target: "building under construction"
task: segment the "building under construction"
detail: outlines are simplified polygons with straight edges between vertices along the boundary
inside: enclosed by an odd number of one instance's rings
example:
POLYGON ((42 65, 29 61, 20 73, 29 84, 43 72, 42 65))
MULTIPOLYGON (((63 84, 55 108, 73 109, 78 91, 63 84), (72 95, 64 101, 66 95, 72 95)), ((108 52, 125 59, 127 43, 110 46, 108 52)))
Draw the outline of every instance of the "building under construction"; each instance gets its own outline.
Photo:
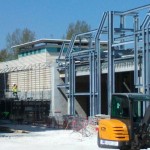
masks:
MULTIPOLYGON (((69 43, 71 40, 47 39, 39 40, 11 47, 19 49, 18 59, 1 63, 0 64, 1 90, 0 107, 0 111, 2 115, 4 111, 5 112, 9 112, 9 118, 13 120, 22 120, 26 122, 32 122, 47 121, 48 116, 63 115, 68 113, 67 101, 64 95, 67 94, 62 92, 58 86, 64 82, 60 75, 58 71, 57 64, 56 60, 58 59, 63 43, 69 43), (12 87, 15 83, 18 87, 17 97, 13 96, 12 87)), ((86 40, 80 46, 84 47, 88 44, 86 40)), ((81 43, 78 41, 74 44, 77 46, 81 43)), ((63 48, 66 53, 68 45, 63 48)), ((1 116, 2 119, 5 116, 1 115, 1 116)), ((79 110, 83 110, 80 107, 79 110)))
POLYGON ((39 40, 12 47, 13 48, 18 48, 19 52, 18 59, 1 63, 0 64, 0 72, 1 82, 0 86, 1 91, 0 106, 0 112, 10 112, 9 118, 15 120, 22 119, 27 122, 44 121, 49 115, 52 111, 52 104, 52 100, 56 98, 58 99, 57 96, 61 98, 60 94, 55 94, 55 87, 57 78, 55 61, 58 56, 63 40, 53 40, 43 39, 39 40), (12 88, 13 84, 17 84, 18 88, 18 92, 17 97, 14 97, 12 93, 12 88))
POLYGON ((72 39, 65 54, 65 59, 61 59, 61 55, 63 54, 63 50, 58 60, 58 64, 60 72, 65 74, 64 80, 64 84, 57 86, 62 89, 65 88, 68 92, 67 96, 68 102, 68 113, 73 115, 78 113, 77 109, 79 104, 83 109, 82 114, 89 116, 94 116, 94 115, 103 113, 106 114, 110 114, 110 107, 111 97, 112 93, 136 92, 140 92, 148 94, 150 93, 150 70, 149 66, 150 58, 150 40, 149 36, 150 30, 150 15, 149 11, 150 5, 146 5, 133 9, 125 11, 110 11, 104 12, 101 20, 98 29, 90 31, 85 33, 75 34, 72 39), (79 47, 78 50, 74 44, 76 40, 85 41, 85 39, 89 42, 88 46, 83 48, 79 47), (103 41, 107 41, 107 50, 105 50, 99 45, 103 41))
POLYGON ((47 40, 49 39, 35 41, 12 47, 15 48, 19 48, 19 52, 18 59, 16 60, 0 63, 1 91, 0 107, 0 112, 9 111, 12 119, 22 119, 33 122, 45 120, 50 115, 67 114, 72 115, 93 116, 100 113, 107 114, 109 113, 110 102, 112 93, 129 92, 140 92, 149 94, 150 86, 149 75, 150 77, 149 62, 150 57, 149 50, 149 34, 150 18, 149 11, 150 5, 148 5, 125 11, 109 11, 104 13, 100 22, 98 29, 87 32, 74 35, 71 40, 47 40), (12 96, 12 86, 14 83, 18 85, 18 98, 12 96))

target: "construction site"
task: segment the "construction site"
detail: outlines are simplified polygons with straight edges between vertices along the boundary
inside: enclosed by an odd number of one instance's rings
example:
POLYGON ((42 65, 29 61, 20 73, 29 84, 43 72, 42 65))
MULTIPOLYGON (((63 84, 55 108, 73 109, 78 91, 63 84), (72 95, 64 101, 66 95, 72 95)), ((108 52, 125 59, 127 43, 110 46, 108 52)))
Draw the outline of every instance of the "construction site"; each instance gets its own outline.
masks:
MULTIPOLYGON (((51 117, 55 118, 59 116, 78 116, 86 118, 94 118, 100 114, 112 116, 111 111, 112 110, 111 105, 112 96, 114 93, 121 94, 130 94, 135 93, 143 95, 150 95, 150 69, 149 65, 150 59, 150 13, 149 11, 150 5, 147 5, 125 11, 108 11, 103 13, 100 23, 97 29, 84 33, 74 34, 71 40, 53 39, 42 39, 18 45, 14 45, 12 49, 18 48, 19 50, 18 59, 0 63, 0 77, 1 81, 0 88, 0 107, 1 119, 7 119, 20 121, 23 123, 46 123, 51 117), (12 84, 17 84, 18 88, 17 97, 12 94, 12 84), (10 112, 6 117, 3 112, 10 112)), ((150 104, 150 99, 142 104, 142 117, 150 104)), ((149 137, 149 128, 150 118, 148 114, 145 119, 146 129, 149 137)), ((103 147, 107 146, 107 143, 101 143, 102 139, 98 145, 103 147)), ((138 104, 138 110, 141 105, 138 104)), ((147 139, 149 143, 150 138, 147 139)), ((114 145, 108 145, 110 147, 114 145)))

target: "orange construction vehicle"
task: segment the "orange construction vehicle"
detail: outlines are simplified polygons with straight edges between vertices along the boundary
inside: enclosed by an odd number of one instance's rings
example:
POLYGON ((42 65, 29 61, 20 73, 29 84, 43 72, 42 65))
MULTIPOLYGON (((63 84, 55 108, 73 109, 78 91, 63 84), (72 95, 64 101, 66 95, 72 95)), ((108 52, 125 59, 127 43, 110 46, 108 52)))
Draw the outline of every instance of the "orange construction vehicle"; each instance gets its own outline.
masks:
POLYGON ((110 148, 117 148, 126 150, 131 149, 137 150, 143 148, 150 148, 150 95, 141 94, 135 93, 119 93, 117 94, 112 94, 111 106, 111 110, 110 119, 103 119, 99 120, 98 125, 98 135, 97 142, 99 147, 110 148))

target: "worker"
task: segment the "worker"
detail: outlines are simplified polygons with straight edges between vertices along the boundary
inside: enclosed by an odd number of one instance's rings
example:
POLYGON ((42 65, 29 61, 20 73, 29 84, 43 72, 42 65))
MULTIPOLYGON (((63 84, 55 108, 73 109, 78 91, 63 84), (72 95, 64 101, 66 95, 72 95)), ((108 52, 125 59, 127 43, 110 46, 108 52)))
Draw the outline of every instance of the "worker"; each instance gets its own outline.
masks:
POLYGON ((13 96, 17 98, 18 97, 17 94, 18 89, 16 84, 13 84, 12 90, 13 96))

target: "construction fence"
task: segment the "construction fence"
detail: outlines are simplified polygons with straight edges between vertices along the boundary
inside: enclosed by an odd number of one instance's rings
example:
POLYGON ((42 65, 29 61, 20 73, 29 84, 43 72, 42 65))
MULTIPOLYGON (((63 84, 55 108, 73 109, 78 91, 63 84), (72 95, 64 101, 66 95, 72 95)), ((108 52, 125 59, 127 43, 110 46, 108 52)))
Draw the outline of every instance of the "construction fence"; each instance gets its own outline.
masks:
POLYGON ((58 113, 54 116, 49 116, 48 121, 47 119, 47 123, 48 127, 53 128, 59 129, 63 128, 61 129, 67 129, 65 130, 69 129, 74 131, 72 132, 78 132, 82 134, 82 136, 89 136, 95 133, 96 133, 97 125, 98 127, 98 122, 99 120, 104 118, 108 118, 110 116, 104 115, 100 115, 86 118, 86 117, 79 116, 75 115, 62 115, 58 113))

